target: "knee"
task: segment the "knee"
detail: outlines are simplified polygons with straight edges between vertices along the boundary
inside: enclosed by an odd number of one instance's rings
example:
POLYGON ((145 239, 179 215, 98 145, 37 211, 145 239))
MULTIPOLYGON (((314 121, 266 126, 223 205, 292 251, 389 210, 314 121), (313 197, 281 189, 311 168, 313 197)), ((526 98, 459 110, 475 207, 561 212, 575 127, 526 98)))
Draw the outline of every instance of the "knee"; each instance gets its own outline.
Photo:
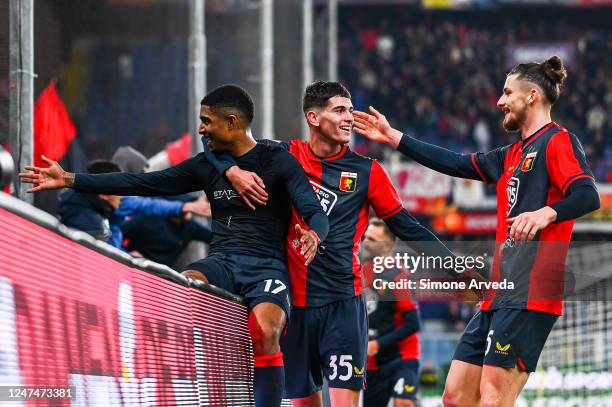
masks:
POLYGON ((466 394, 458 390, 452 390, 445 388, 442 398, 443 403, 444 407, 472 407, 477 406, 478 400, 474 400, 466 394))
POLYGON ((494 407, 502 405, 502 396, 499 392, 489 389, 483 393, 482 391, 480 402, 480 407, 494 407))
POLYGON ((279 342, 281 334, 281 329, 280 324, 269 322, 263 322, 265 323, 251 324, 251 333, 255 354, 264 354, 275 353, 279 351, 279 342))

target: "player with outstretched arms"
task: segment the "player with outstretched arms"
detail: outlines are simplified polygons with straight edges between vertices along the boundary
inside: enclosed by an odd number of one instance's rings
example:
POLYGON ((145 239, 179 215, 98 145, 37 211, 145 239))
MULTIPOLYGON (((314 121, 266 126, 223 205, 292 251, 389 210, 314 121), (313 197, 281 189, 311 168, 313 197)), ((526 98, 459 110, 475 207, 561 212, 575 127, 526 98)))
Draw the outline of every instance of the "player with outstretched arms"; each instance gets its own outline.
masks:
POLYGON ((184 275, 208 282, 244 297, 250 312, 248 322, 253 344, 255 370, 254 385, 256 407, 277 407, 281 405, 284 382, 284 369, 279 339, 290 313, 290 282, 287 274, 284 245, 288 228, 296 242, 296 251, 301 256, 302 266, 307 267, 316 254, 317 248, 328 232, 329 223, 300 165, 294 157, 280 147, 257 144, 250 135, 248 128, 253 118, 254 108, 250 96, 242 89, 233 85, 224 85, 212 91, 204 97, 201 103, 199 132, 207 139, 210 148, 216 151, 227 151, 241 165, 257 174, 267 184, 267 205, 252 209, 239 197, 225 177, 218 173, 203 152, 167 170, 138 174, 120 173, 95 175, 70 173, 63 171, 57 162, 45 159, 50 168, 25 167, 32 172, 20 174, 21 180, 35 185, 30 191, 71 187, 78 192, 123 195, 175 195, 203 189, 211 204, 213 237, 208 257, 185 267, 184 275), (308 221, 289 228, 291 213, 296 209, 308 221))
POLYGON ((503 127, 509 132, 519 132, 521 140, 487 153, 463 155, 420 141, 392 128, 384 116, 371 107, 371 114, 356 111, 355 131, 375 141, 386 143, 419 163, 448 175, 479 180, 496 185, 498 204, 496 249, 491 280, 512 280, 517 288, 514 292, 490 292, 466 328, 455 352, 447 380, 443 398, 445 406, 513 406, 530 373, 534 371, 545 342, 561 312, 564 289, 564 263, 575 219, 599 208, 599 197, 583 149, 577 137, 551 119, 551 107, 557 101, 566 73, 560 58, 555 55, 543 62, 519 64, 508 73, 501 96, 497 104, 504 114, 503 127))

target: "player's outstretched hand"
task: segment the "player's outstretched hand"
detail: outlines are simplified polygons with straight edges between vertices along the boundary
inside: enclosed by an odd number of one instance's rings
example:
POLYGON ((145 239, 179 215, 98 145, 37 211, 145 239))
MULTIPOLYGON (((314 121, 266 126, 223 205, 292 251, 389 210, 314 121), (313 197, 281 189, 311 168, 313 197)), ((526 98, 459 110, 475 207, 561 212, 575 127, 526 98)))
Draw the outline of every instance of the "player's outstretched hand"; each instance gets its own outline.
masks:
POLYGON ((251 201, 261 205, 266 205, 269 196, 265 190, 265 185, 263 181, 256 173, 240 169, 239 167, 235 165, 228 169, 225 174, 238 194, 252 210, 256 209, 254 205, 251 201))
POLYGON ((509 237, 513 239, 517 242, 524 242, 533 239, 538 231, 544 228, 556 220, 557 212, 549 206, 546 206, 536 211, 520 213, 520 215, 507 219, 507 223, 511 225, 509 233, 509 237))
POLYGON ((391 127, 388 121, 384 115, 377 111, 374 107, 370 106, 369 108, 370 114, 364 112, 358 111, 353 112, 355 120, 353 127, 355 132, 364 136, 373 141, 386 144, 396 149, 398 146, 403 134, 399 131, 391 127))
POLYGON ((305 257, 305 265, 308 266, 314 258, 317 252, 318 244, 319 246, 320 241, 316 233, 310 230, 303 229, 299 224, 295 224, 295 229, 298 234, 299 239, 301 244, 301 249, 300 253, 305 257))
POLYGON ((33 187, 27 190, 28 193, 37 192, 44 190, 49 190, 72 187, 74 180, 74 174, 64 171, 61 167, 58 162, 49 159, 43 155, 42 160, 50 166, 47 168, 32 166, 25 166, 25 169, 31 172, 18 174, 22 183, 26 183, 33 184, 33 187))
POLYGON ((183 206, 183 211, 186 215, 193 214, 205 217, 211 217, 211 207, 209 202, 205 196, 201 196, 201 197, 194 201, 190 202, 186 202, 183 206))

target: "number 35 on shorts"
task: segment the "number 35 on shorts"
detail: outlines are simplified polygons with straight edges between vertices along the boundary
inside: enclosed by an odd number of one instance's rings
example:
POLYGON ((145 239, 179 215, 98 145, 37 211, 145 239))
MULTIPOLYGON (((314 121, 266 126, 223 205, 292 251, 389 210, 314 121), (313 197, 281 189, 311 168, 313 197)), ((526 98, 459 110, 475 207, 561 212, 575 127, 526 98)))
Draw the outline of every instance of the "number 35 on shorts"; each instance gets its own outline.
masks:
POLYGON ((364 376, 365 366, 360 369, 352 364, 352 355, 346 355, 331 355, 329 364, 330 370, 328 378, 331 381, 337 378, 341 381, 348 381, 354 374, 357 376, 364 376))

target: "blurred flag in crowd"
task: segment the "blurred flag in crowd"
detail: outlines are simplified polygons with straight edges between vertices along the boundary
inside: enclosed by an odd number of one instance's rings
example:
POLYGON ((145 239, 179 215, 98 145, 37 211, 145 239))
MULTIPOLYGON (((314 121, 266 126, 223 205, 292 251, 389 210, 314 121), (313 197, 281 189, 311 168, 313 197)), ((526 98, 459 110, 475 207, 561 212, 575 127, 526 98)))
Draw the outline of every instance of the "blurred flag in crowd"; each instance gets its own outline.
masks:
POLYGON ((52 81, 43 91, 36 102, 34 108, 34 160, 36 166, 47 166, 41 159, 41 154, 53 160, 59 161, 67 152, 70 144, 76 135, 76 127, 70 118, 66 109, 58 93, 54 82, 52 81))

